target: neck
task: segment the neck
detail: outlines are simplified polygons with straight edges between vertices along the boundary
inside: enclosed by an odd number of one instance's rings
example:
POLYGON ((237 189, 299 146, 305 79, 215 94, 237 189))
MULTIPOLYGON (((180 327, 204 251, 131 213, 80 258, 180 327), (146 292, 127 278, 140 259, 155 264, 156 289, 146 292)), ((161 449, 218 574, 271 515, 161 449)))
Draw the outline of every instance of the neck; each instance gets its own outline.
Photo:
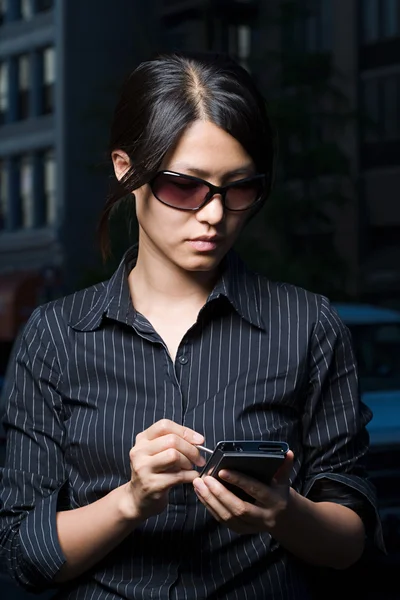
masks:
POLYGON ((136 265, 129 275, 129 283, 134 307, 141 312, 157 310, 157 308, 178 311, 183 307, 191 305, 199 308, 204 305, 218 278, 218 270, 210 272, 187 271, 173 264, 164 257, 147 248, 143 248, 144 244, 139 244, 139 251, 136 265))

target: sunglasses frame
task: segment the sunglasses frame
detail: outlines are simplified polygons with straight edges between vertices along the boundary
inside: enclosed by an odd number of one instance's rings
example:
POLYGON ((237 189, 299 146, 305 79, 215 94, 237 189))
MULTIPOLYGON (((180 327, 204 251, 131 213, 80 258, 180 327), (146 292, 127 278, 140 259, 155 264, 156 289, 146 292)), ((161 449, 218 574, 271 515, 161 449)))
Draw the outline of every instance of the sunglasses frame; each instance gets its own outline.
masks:
POLYGON ((198 211, 211 201, 216 194, 221 196, 224 209, 233 212, 241 212, 252 209, 263 201, 266 196, 266 191, 262 191, 259 198, 248 207, 239 209, 233 209, 226 206, 225 198, 228 191, 232 188, 243 184, 249 181, 258 180, 263 180, 266 188, 267 180, 267 174, 259 174, 243 179, 235 181, 224 186, 217 186, 201 178, 168 170, 163 170, 156 173, 155 175, 148 183, 155 198, 165 205, 178 210, 193 212, 198 211), (166 202, 156 195, 153 189, 153 182, 161 175, 170 175, 191 180, 202 184, 208 187, 209 191, 206 195, 204 201, 198 206, 193 208, 185 207, 177 207, 166 202))

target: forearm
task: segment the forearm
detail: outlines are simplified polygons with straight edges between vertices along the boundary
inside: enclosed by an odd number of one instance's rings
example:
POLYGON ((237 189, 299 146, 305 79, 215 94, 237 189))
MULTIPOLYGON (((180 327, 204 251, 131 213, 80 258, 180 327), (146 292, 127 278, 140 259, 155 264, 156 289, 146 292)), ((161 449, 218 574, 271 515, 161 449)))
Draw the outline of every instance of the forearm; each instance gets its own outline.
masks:
POLYGON ((365 538, 365 531, 362 521, 355 512, 344 506, 329 502, 316 503, 300 495, 291 488, 288 508, 281 516, 270 531, 271 535, 288 550, 299 558, 312 564, 341 569, 347 568, 359 559, 363 551, 365 538))
POLYGON ((89 505, 76 509, 57 513, 57 531, 60 544, 65 557, 66 561, 55 578, 55 582, 63 582, 73 579, 93 566, 118 545, 141 522, 133 517, 129 498, 128 483, 112 491, 108 495, 89 505))

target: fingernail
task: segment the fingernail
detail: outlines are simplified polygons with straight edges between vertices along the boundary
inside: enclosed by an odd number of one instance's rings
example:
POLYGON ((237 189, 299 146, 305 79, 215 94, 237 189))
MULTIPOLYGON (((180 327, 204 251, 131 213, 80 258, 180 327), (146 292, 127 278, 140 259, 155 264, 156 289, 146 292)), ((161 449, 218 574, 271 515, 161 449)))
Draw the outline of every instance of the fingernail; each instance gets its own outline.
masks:
POLYGON ((200 443, 204 441, 204 437, 202 435, 195 432, 194 432, 192 436, 192 439, 195 444, 200 443))
POLYGON ((206 487, 203 481, 199 478, 198 478, 193 481, 193 485, 196 491, 196 492, 200 493, 205 490, 206 487))

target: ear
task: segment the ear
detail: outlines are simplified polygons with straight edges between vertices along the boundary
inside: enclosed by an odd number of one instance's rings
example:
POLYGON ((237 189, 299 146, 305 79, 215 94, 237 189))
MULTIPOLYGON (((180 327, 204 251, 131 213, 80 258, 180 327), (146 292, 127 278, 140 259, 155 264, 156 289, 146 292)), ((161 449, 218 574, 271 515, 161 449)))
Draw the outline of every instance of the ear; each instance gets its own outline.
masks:
POLYGON ((131 166, 131 162, 129 157, 125 151, 119 150, 114 150, 111 154, 115 174, 119 182, 127 172, 131 166))

